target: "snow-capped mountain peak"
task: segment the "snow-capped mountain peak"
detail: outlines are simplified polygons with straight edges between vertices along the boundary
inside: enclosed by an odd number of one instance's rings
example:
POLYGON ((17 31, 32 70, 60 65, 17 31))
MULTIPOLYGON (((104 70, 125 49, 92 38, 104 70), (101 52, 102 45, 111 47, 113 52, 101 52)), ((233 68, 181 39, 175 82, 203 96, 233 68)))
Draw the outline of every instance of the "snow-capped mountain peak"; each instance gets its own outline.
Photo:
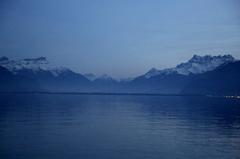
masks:
POLYGON ((182 63, 176 66, 175 69, 179 74, 187 75, 192 74, 198 74, 213 70, 219 66, 223 64, 224 64, 236 61, 234 57, 230 55, 226 55, 220 56, 222 55, 216 56, 212 56, 208 55, 202 56, 194 55, 188 62, 182 63))
POLYGON ((161 70, 158 70, 154 68, 149 70, 144 76, 145 78, 149 78, 157 75, 164 74, 177 73, 182 75, 197 74, 203 73, 205 72, 214 70, 216 68, 221 65, 233 62, 237 61, 236 60, 233 56, 229 55, 221 55, 217 56, 205 55, 206 56, 193 55, 193 57, 189 60, 187 62, 183 63, 180 64, 175 67, 161 70))
POLYGON ((151 77, 159 74, 159 70, 158 70, 155 68, 151 68, 145 75, 146 78, 150 78, 151 77))
POLYGON ((29 64, 49 64, 49 63, 46 58, 47 57, 40 57, 36 58, 29 58, 21 60, 29 64))
POLYGON ((68 70, 67 68, 61 67, 56 67, 50 64, 46 58, 45 57, 31 58, 26 59, 14 60, 9 59, 6 57, 1 57, 0 60, 0 66, 7 68, 10 71, 15 74, 17 74, 18 71, 26 69, 27 70, 31 70, 35 73, 37 73, 39 71, 47 71, 51 72, 54 76, 57 76, 63 72, 68 70))

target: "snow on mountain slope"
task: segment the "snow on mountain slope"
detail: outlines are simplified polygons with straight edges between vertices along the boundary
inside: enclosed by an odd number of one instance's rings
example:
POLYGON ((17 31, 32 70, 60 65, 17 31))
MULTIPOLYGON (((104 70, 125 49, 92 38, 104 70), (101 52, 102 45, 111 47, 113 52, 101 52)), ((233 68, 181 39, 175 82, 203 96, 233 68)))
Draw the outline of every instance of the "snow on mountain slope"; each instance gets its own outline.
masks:
POLYGON ((86 73, 88 74, 84 74, 85 77, 91 81, 98 80, 103 80, 107 81, 114 80, 112 77, 106 74, 105 74, 98 76, 97 75, 90 73, 86 73))
MULTIPOLYGON (((213 70, 219 66, 223 64, 224 64, 236 61, 236 59, 230 55, 216 56, 209 56, 211 55, 202 56, 194 55, 190 60, 184 63, 182 63, 173 68, 169 68, 161 70, 160 70, 153 68, 147 72, 144 76, 145 78, 149 78, 158 75, 163 74, 168 74, 175 73, 183 75, 196 74, 198 74, 213 70)), ((33 73, 37 73, 39 71, 47 71, 51 72, 54 76, 57 76, 67 71, 71 71, 69 69, 62 67, 58 67, 54 66, 48 62, 48 60, 44 57, 35 58, 29 59, 13 60, 6 57, 0 57, 0 66, 7 68, 10 71, 15 74, 16 74, 21 70, 25 70, 25 69, 33 71, 33 73)), ((106 75, 101 75, 103 76, 98 77, 92 74, 88 74, 84 76, 86 77, 92 81, 97 79, 106 80, 113 80, 110 76, 106 75)))
POLYGON ((155 68, 153 68, 149 70, 144 76, 145 78, 149 78, 157 75, 164 74, 169 74, 175 72, 177 72, 172 68, 167 69, 159 70, 155 68))
POLYGON ((112 80, 114 79, 110 76, 106 74, 104 74, 100 76, 96 79, 105 80, 112 80))
POLYGON ((83 74, 85 78, 86 77, 88 80, 93 81, 98 78, 95 74, 91 73, 85 73, 87 74, 83 74))
POLYGON ((62 73, 69 70, 69 69, 62 67, 56 67, 50 64, 45 57, 34 58, 30 59, 13 60, 6 58, 8 57, 1 57, 0 60, 0 66, 7 68, 10 71, 15 74, 17 74, 18 71, 26 69, 28 70, 32 70, 35 74, 36 73, 39 71, 47 71, 51 72, 54 76, 57 76, 62 73))
POLYGON ((232 62, 237 61, 233 56, 229 55, 225 55, 221 56, 222 55, 216 56, 212 56, 208 55, 202 56, 194 55, 190 60, 184 63, 182 63, 173 68, 171 68, 160 70, 153 68, 144 75, 145 78, 149 78, 158 75, 163 74, 167 74, 176 73, 184 75, 194 74, 198 74, 213 70, 219 66, 223 64, 226 64, 232 62))

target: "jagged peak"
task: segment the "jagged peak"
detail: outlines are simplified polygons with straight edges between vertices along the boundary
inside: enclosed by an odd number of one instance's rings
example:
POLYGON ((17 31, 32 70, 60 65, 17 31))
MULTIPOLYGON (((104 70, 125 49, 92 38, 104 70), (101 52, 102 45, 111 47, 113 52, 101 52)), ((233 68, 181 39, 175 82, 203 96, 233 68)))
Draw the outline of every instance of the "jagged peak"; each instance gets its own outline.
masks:
POLYGON ((31 58, 23 59, 22 61, 27 64, 49 64, 49 62, 48 62, 46 57, 39 57, 37 58, 31 58))
POLYGON ((157 69, 153 67, 154 68, 152 68, 147 72, 154 72, 159 70, 157 69))
POLYGON ((228 54, 222 55, 218 55, 214 56, 210 55, 206 55, 202 56, 194 54, 193 57, 187 62, 197 62, 210 61, 216 59, 223 59, 230 60, 234 61, 235 59, 232 55, 228 54))
MULTIPOLYGON (((194 54, 190 60, 193 60, 201 58, 203 56, 201 56, 194 54)), ((209 55, 204 55, 207 56, 209 55)))
POLYGON ((26 61, 47 61, 47 58, 42 56, 41 57, 35 58, 28 58, 22 60, 26 61))
POLYGON ((182 63, 176 66, 175 70, 180 74, 188 75, 189 74, 197 74, 213 70, 219 66, 223 64, 236 61, 236 60, 232 55, 228 54, 224 55, 219 55, 215 56, 209 55, 201 56, 197 55, 193 55, 193 57, 188 61, 184 63, 182 63))
POLYGON ((153 67, 154 68, 152 68, 144 75, 146 78, 150 78, 151 77, 159 74, 159 70, 153 67))
POLYGON ((25 70, 23 69, 31 70, 36 73, 36 72, 41 71, 49 71, 55 76, 57 76, 63 72, 68 71, 68 69, 63 67, 58 67, 54 66, 48 62, 46 57, 28 58, 16 60, 10 60, 6 57, 1 57, 0 60, 0 65, 6 68, 10 71, 14 73, 16 73, 20 70, 25 70))
POLYGON ((160 74, 165 74, 176 73, 184 75, 195 74, 197 74, 213 70, 219 66, 223 64, 229 63, 232 62, 237 61, 233 56, 229 54, 223 55, 211 56, 213 55, 206 55, 202 56, 194 54, 187 62, 181 63, 175 67, 161 70, 158 70, 155 68, 150 69, 144 76, 145 78, 149 78, 160 74))

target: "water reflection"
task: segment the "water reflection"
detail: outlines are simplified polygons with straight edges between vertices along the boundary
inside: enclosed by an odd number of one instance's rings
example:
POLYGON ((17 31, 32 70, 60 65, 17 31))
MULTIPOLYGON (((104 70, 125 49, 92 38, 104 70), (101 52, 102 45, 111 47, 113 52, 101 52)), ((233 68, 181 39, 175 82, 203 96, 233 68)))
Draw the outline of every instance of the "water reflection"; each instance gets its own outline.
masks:
POLYGON ((150 96, 118 96, 110 95, 106 96, 94 95, 1 95, 0 98, 0 158, 13 158, 76 158, 127 158, 131 159, 136 158, 184 158, 237 158, 240 153, 240 101, 238 100, 216 98, 190 97, 172 97, 150 96))

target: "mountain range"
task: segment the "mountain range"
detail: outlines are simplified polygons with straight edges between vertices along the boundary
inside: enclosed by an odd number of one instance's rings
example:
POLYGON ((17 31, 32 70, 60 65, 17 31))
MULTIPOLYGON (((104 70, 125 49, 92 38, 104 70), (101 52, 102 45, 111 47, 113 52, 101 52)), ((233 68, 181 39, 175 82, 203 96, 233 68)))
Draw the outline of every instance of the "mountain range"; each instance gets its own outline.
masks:
POLYGON ((240 95, 240 62, 230 55, 209 56, 211 55, 202 56, 194 55, 191 59, 172 68, 160 69, 153 68, 144 74, 129 80, 116 80, 105 74, 101 76, 97 76, 93 74, 81 74, 64 67, 58 67, 54 66, 44 57, 35 58, 29 59, 13 60, 6 57, 0 57, 0 92, 32 92, 36 91, 53 92, 85 92, 92 93, 90 92, 124 93, 151 93, 174 94, 224 95, 240 95))

